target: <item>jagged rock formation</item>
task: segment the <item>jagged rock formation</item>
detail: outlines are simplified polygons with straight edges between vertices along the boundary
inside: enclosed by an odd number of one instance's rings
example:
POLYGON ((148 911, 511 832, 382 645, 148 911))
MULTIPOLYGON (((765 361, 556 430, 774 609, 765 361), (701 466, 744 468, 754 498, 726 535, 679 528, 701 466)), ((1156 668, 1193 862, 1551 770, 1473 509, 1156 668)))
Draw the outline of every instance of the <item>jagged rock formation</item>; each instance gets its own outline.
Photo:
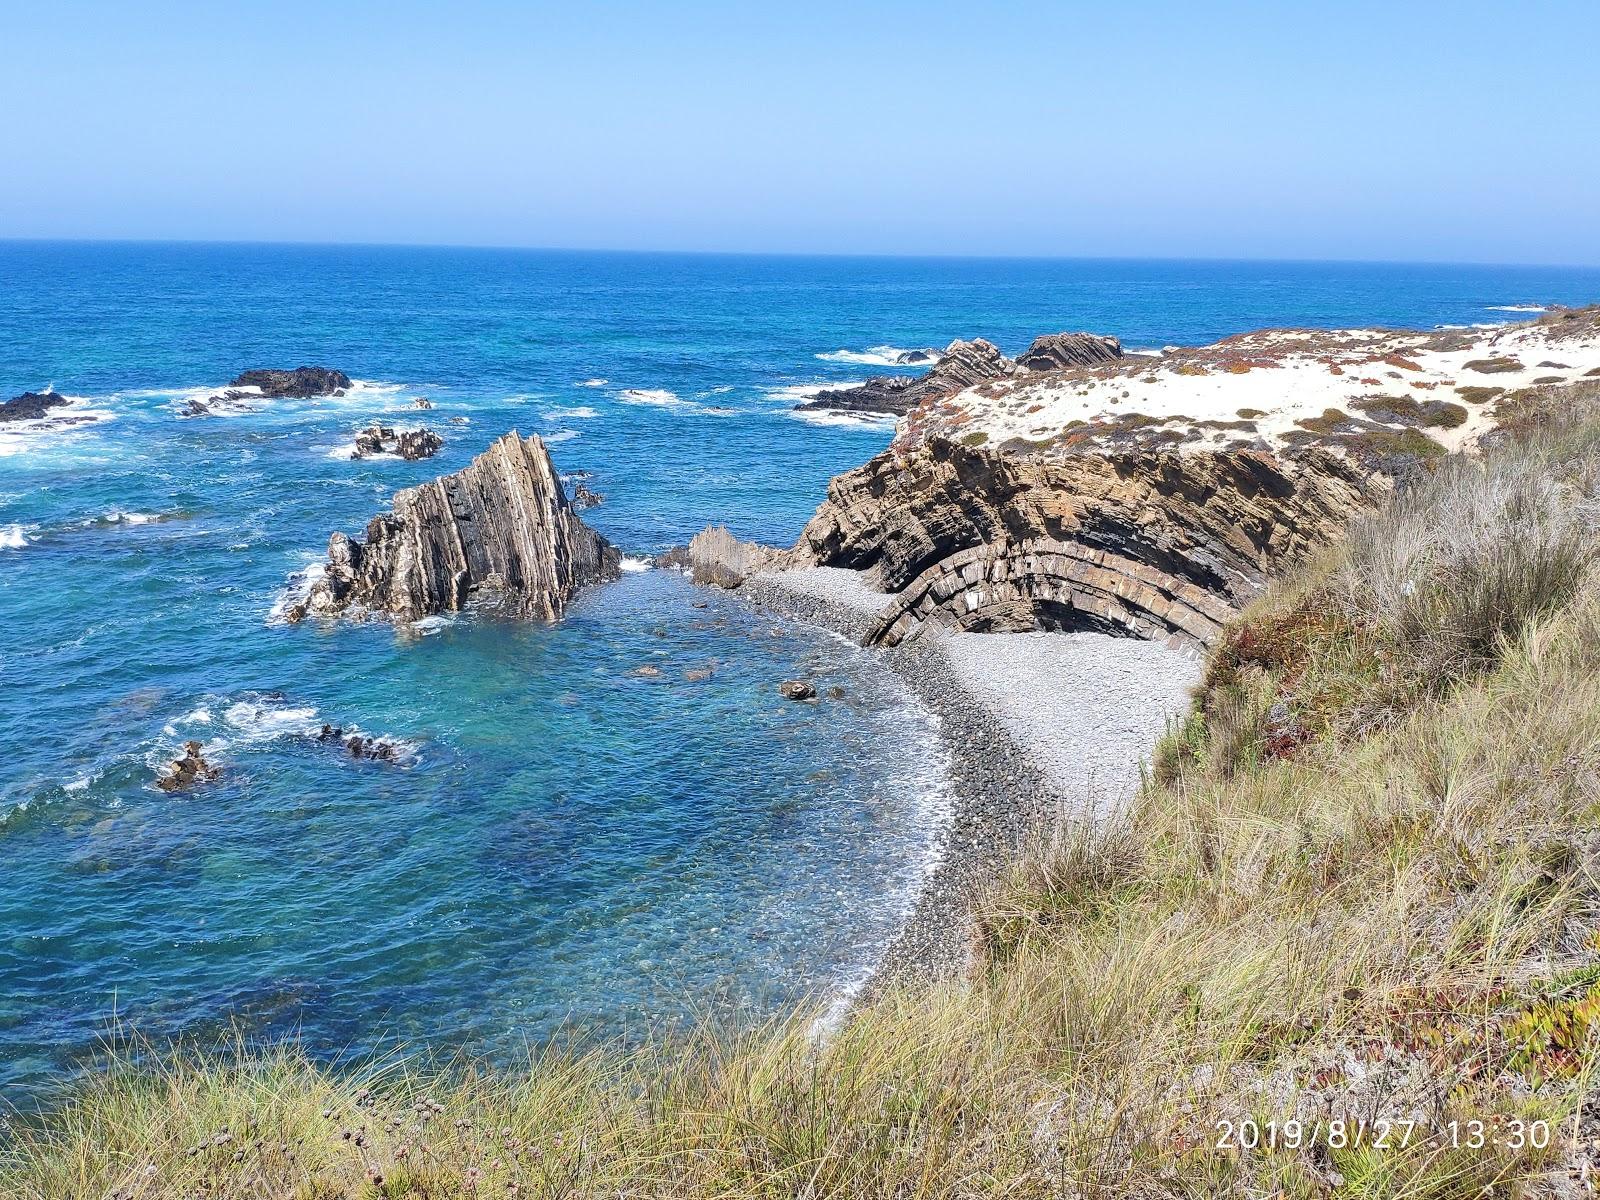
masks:
POLYGON ((207 762, 202 756, 202 743, 192 740, 185 743, 183 756, 171 763, 166 774, 156 780, 156 785, 161 791, 170 792, 187 790, 200 783, 213 781, 220 776, 220 770, 207 762))
POLYGON ((796 408, 803 410, 815 410, 881 413, 900 415, 925 402, 952 395, 978 383, 1009 376, 1016 366, 991 343, 981 338, 970 341, 952 341, 934 367, 921 377, 901 376, 874 376, 855 388, 826 390, 796 408))
POLYGON ((463 470, 397 493, 390 513, 380 514, 368 524, 364 543, 337 532, 331 537, 324 576, 315 582, 305 600, 289 607, 285 615, 292 622, 309 615, 386 615, 408 620, 461 609, 473 598, 492 602, 509 616, 557 620, 580 587, 619 576, 621 552, 580 521, 567 499, 543 441, 535 435, 523 440, 514 431, 502 437, 463 470))
POLYGON ((604 494, 592 490, 584 482, 579 481, 574 486, 571 498, 574 508, 585 509, 596 507, 603 503, 605 499, 604 494))
POLYGON ((832 481, 826 498, 787 561, 865 570, 870 583, 890 594, 868 642, 894 644, 915 636, 931 621, 973 631, 1081 629, 1207 645, 1276 570, 1335 535, 1349 517, 1385 495, 1389 482, 1342 457, 1314 448, 1289 457, 1256 450, 1095 452, 1055 459, 1004 454, 934 437, 905 452, 889 451, 832 481))
POLYGON ((351 386, 351 379, 343 372, 326 368, 302 366, 291 370, 271 369, 254 369, 245 371, 230 382, 229 388, 257 388, 262 396, 277 398, 308 398, 327 395, 337 395, 351 386))
POLYGON ((434 456, 443 446, 443 439, 436 433, 425 429, 399 430, 376 423, 356 435, 352 457, 358 459, 383 454, 393 454, 407 461, 416 461, 434 456))
POLYGON ((1122 358, 1121 344, 1117 338, 1086 333, 1059 333, 1039 337, 1016 360, 1017 366, 1032 371, 1050 371, 1079 366, 1092 366, 1122 358))
POLYGON ((724 526, 707 527, 692 538, 686 550, 667 554, 658 560, 658 565, 679 567, 687 570, 695 583, 729 588, 738 587, 751 574, 776 561, 781 553, 770 547, 738 539, 724 526))
POLYGON ((0 405, 0 423, 40 419, 46 415, 48 409, 69 404, 67 398, 53 391, 47 391, 41 393, 27 392, 13 398, 0 405))

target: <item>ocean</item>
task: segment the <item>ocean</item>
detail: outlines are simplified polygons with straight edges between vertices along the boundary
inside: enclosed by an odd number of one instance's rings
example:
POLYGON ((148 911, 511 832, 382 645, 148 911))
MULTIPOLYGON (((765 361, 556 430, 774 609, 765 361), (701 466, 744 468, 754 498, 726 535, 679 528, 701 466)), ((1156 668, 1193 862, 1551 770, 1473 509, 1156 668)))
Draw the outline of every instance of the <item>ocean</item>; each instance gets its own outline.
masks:
POLYGON ((567 1028, 623 1038, 681 1020, 759 1021, 802 1001, 826 1005, 865 977, 930 867, 946 807, 942 753, 933 718, 862 650, 647 569, 589 593, 553 628, 452 617, 413 625, 282 623, 273 618, 294 576, 321 558, 331 531, 358 532, 398 489, 460 467, 507 429, 544 436, 559 467, 606 497, 586 515, 635 565, 713 521, 765 542, 792 543, 833 476, 887 445, 888 425, 793 412, 809 391, 883 372, 895 351, 983 335, 1014 354, 1039 333, 1078 328, 1118 335, 1130 349, 1199 343, 1265 325, 1476 325, 1518 319, 1538 305, 1600 301, 1600 270, 1356 264, 762 257, 361 247, 0 242, 0 398, 49 387, 80 400, 69 429, 0 427, 0 1086, 10 1099, 48 1090, 117 1029, 165 1041, 295 1037, 320 1058, 459 1050, 505 1060, 567 1028), (343 398, 268 401, 252 411, 186 419, 183 408, 249 367, 334 366, 358 381, 343 398), (446 446, 432 461, 351 460, 353 434, 373 421, 438 430, 446 446), (184 795, 158 792, 152 780, 192 737, 224 768, 220 781, 184 795), (326 723, 399 741, 400 762, 356 762, 313 736, 326 723), (799 674, 844 692, 815 706, 781 701, 775 684, 799 674))

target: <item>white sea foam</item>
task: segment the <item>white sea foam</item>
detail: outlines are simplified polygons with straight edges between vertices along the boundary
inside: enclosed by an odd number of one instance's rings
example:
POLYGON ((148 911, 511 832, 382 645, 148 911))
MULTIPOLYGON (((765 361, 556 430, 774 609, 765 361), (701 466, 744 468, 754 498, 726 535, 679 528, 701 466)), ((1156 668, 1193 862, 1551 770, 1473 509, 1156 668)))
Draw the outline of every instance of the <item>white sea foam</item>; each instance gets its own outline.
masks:
POLYGON ((326 567, 324 561, 310 561, 306 566, 292 573, 283 589, 275 600, 267 616, 267 624, 283 623, 288 609, 293 605, 307 600, 314 584, 326 574, 326 567))
POLYGON ((591 378, 576 382, 573 386, 587 388, 597 388, 606 386, 609 381, 603 378, 591 378))
POLYGON ((811 410, 791 409, 787 415, 794 419, 818 426, 866 428, 893 428, 897 418, 888 414, 858 413, 830 410, 811 410))
POLYGON ((571 440, 582 436, 578 430, 562 429, 549 434, 543 435, 543 441, 550 445, 571 440))
POLYGON ((843 390, 860 386, 861 381, 841 381, 839 382, 816 383, 789 385, 767 389, 765 394, 768 399, 775 402, 790 405, 812 399, 825 390, 843 390))
POLYGON ((683 403, 676 393, 662 389, 645 389, 629 388, 621 391, 617 397, 624 402, 635 405, 659 407, 675 407, 683 403))
POLYGON ((577 420, 592 419, 600 415, 594 408, 587 406, 575 406, 571 407, 546 410, 543 414, 545 418, 553 421, 560 420, 577 420))
POLYGON ((1146 357, 1163 357, 1165 353, 1163 349, 1147 348, 1135 348, 1129 347, 1123 349, 1126 355, 1146 357))
POLYGON ((317 707, 309 705, 292 705, 279 700, 261 699, 257 700, 240 700, 230 704, 223 714, 223 721, 246 743, 257 743, 272 740, 285 735, 313 735, 320 729, 317 707))
POLYGON ((1497 305, 1485 306, 1490 311, 1496 311, 1522 313, 1539 313, 1548 311, 1547 306, 1524 304, 1515 304, 1511 305, 1497 305))
POLYGON ((649 559, 624 554, 621 560, 620 568, 623 572, 636 573, 652 570, 652 564, 649 559))
POLYGON ((9 524, 0 527, 0 549, 20 549, 29 543, 25 527, 19 524, 9 524))
POLYGON ((938 351, 926 351, 932 356, 926 361, 915 363, 902 363, 901 356, 914 352, 893 346, 881 345, 859 351, 844 349, 815 354, 818 360, 876 366, 897 366, 912 367, 931 366, 939 356, 938 351))
POLYGON ((104 524, 115 524, 140 525, 158 522, 163 520, 163 515, 157 513, 129 512, 118 510, 113 510, 102 515, 97 523, 104 524))

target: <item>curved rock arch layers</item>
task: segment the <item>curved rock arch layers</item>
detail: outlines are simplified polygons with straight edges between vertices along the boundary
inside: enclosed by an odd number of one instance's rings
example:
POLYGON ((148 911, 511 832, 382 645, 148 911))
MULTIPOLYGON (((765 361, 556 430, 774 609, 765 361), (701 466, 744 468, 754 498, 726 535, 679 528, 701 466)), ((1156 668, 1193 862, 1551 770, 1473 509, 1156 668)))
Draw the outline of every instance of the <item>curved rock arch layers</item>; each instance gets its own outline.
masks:
POLYGON ((1263 587, 1268 576, 1334 537, 1352 514, 1372 506, 1392 486, 1389 480, 1336 453, 1314 448, 1291 453, 1256 449, 1136 449, 1030 456, 988 450, 934 437, 909 448, 893 448, 838 478, 792 552, 793 561, 863 570, 870 583, 891 595, 867 641, 891 644, 915 637, 931 622, 968 630, 1081 629, 1208 646, 1235 612, 1263 587))

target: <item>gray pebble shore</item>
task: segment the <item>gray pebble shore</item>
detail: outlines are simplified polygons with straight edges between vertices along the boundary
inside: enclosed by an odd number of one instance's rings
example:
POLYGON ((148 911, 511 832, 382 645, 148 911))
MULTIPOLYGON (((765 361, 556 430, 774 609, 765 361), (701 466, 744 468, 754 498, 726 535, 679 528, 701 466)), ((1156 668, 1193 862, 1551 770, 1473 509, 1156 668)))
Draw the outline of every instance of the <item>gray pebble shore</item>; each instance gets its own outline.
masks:
MULTIPOLYGON (((971 957, 971 904, 983 887, 1007 869, 1028 832, 1050 821, 1112 817, 1137 787, 1140 767, 1170 718, 1184 711, 1201 666, 1195 655, 1150 642, 1092 634, 954 634, 939 631, 878 653, 937 717, 949 759, 952 812, 941 859, 863 994, 900 980, 944 976, 964 970, 971 957)), ((832 567, 764 573, 749 578, 737 593, 755 606, 859 640, 887 598, 865 587, 858 573, 832 567)))

